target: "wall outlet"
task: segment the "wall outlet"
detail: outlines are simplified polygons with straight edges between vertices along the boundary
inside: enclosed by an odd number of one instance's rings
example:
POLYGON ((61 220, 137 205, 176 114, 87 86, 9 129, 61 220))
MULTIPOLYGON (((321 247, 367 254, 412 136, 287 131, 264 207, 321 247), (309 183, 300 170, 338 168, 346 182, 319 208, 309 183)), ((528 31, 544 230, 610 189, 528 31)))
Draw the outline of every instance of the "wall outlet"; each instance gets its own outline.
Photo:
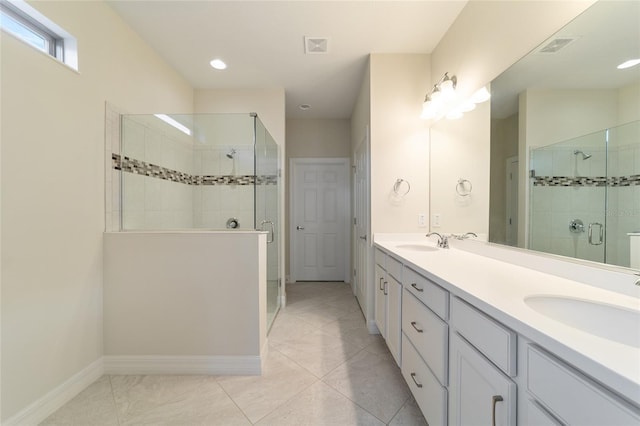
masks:
POLYGON ((432 226, 433 228, 437 228, 441 227, 441 214, 437 213, 432 215, 432 226))
POLYGON ((419 213, 418 216, 418 226, 421 227, 426 227, 426 215, 423 213, 419 213))

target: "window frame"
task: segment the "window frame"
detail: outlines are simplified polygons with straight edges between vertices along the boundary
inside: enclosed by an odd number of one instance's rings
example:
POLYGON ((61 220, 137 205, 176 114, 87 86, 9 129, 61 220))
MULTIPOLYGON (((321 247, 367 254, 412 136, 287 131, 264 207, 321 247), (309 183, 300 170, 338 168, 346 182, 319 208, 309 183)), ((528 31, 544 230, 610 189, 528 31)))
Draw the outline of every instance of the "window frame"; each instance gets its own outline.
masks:
POLYGON ((43 15, 23 0, 0 0, 0 14, 7 17, 30 32, 44 40, 45 47, 44 49, 34 43, 22 34, 0 25, 2 30, 37 50, 78 71, 77 40, 70 34, 55 23, 43 15))

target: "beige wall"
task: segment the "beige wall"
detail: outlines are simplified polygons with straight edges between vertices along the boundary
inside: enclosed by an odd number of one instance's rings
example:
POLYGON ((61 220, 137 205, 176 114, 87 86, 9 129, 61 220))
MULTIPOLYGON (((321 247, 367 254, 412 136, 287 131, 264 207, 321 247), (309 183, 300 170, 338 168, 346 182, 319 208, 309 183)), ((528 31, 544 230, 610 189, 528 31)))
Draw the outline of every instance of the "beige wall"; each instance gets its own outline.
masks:
MULTIPOLYGON (((350 120, 344 119, 288 119, 286 123, 286 136, 287 140, 286 161, 287 167, 291 158, 347 158, 351 157, 350 146, 350 120)), ((287 213, 285 222, 285 250, 286 276, 290 275, 289 227, 290 197, 290 182, 288 179, 285 185, 285 208, 287 213)))
POLYGON ((418 226, 418 213, 429 214, 429 135, 427 123, 419 117, 424 96, 430 85, 430 62, 429 55, 419 54, 371 54, 370 61, 371 146, 371 228, 373 233, 380 232, 420 232, 428 230, 418 226), (410 183, 411 189, 406 196, 396 196, 392 190, 397 179, 404 179, 410 183))
POLYGON ((33 6, 79 39, 79 73, 3 33, 1 38, 2 144, 2 331, 2 421, 8 419, 101 357, 103 349, 102 322, 102 234, 105 226, 104 179, 105 100, 127 111, 146 113, 165 111, 192 112, 193 89, 150 48, 103 2, 32 2, 33 6))
POLYGON ((273 89, 222 89, 196 90, 194 94, 194 112, 199 113, 246 113, 255 112, 283 152, 285 145, 285 95, 283 87, 273 89))

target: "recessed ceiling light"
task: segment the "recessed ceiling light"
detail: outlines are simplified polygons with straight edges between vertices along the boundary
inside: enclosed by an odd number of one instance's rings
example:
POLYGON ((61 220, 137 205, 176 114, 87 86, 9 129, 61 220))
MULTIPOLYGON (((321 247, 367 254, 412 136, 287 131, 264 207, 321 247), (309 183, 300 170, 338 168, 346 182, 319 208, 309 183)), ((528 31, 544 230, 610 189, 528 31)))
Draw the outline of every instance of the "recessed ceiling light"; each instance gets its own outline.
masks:
POLYGON ((223 70, 227 68, 227 66, 225 62, 220 59, 212 59, 214 60, 210 61, 210 65, 215 69, 219 70, 223 70))
POLYGON ((628 60, 624 62, 617 66, 618 69, 624 69, 632 67, 637 65, 640 64, 640 58, 638 59, 634 59, 628 60))
POLYGON ((301 104, 297 106, 299 107, 298 108, 303 111, 307 111, 307 110, 311 109, 311 105, 307 104, 301 104))

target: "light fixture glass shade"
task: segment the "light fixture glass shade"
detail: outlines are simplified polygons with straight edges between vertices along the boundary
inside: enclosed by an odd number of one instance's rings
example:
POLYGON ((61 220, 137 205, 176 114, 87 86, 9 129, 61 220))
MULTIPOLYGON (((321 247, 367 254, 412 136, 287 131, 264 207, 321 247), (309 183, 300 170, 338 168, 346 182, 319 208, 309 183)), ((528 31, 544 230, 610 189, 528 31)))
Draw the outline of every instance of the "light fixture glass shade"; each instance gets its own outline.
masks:
POLYGON ((449 79, 445 79, 440 85, 440 90, 442 94, 442 98, 445 100, 451 100, 455 95, 455 89, 453 81, 449 79))
POLYGON ((471 102, 476 103, 481 103, 486 101, 490 99, 491 95, 485 86, 480 89, 473 94, 471 98, 471 102))
POLYGON ((462 113, 471 111, 475 109, 476 108, 476 104, 474 102, 468 101, 455 108, 457 109, 455 110, 462 112, 462 113))
POLYGON ((459 110, 455 109, 453 110, 452 110, 446 114, 446 118, 452 120, 459 119, 463 117, 463 112, 459 110))
POLYGON ((420 117, 423 119, 432 119, 436 117, 437 115, 437 109, 438 109, 435 103, 431 100, 427 98, 423 104, 422 112, 420 117))

